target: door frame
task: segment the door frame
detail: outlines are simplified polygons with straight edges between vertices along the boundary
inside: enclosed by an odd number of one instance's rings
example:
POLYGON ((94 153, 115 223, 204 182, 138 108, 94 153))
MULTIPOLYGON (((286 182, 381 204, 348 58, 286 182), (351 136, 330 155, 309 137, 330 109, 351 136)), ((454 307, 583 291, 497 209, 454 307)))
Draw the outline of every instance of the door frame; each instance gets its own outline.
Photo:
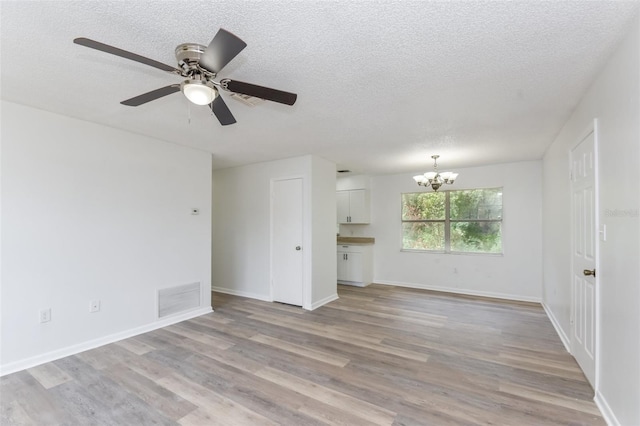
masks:
MULTIPOLYGON (((569 186, 570 200, 572 199, 573 189, 572 174, 572 152, 593 132, 594 156, 594 205, 595 267, 596 271, 595 284, 595 310, 594 314, 595 318, 595 360, 594 382, 593 386, 595 394, 598 390, 600 381, 600 373, 599 362, 601 354, 600 337, 600 302, 601 298, 600 291, 600 235, 601 237, 600 212, 599 175, 599 134, 598 119, 594 118, 584 130, 579 135, 575 143, 573 143, 568 152, 569 170, 570 177, 569 182, 569 186)), ((574 261, 573 257, 574 249, 574 239, 573 232, 574 228, 573 202, 570 201, 570 226, 571 231, 570 254, 570 277, 569 282, 571 287, 570 294, 571 299, 570 304, 570 333, 569 340, 570 352, 573 356, 575 342, 574 338, 575 316, 575 292, 573 283, 574 273, 574 261)))
POLYGON ((310 288, 307 276, 308 266, 308 257, 311 249, 307 247, 307 225, 308 215, 306 203, 308 191, 306 186, 307 180, 305 175, 300 174, 298 175, 289 175, 270 179, 269 204, 269 225, 270 229, 269 236, 269 301, 274 302, 274 296, 273 275, 274 267, 274 207, 273 203, 274 199, 274 187, 277 182, 296 179, 300 179, 302 184, 302 242, 301 240, 303 254, 302 259, 302 308, 307 309, 309 304, 308 299, 310 299, 310 288))

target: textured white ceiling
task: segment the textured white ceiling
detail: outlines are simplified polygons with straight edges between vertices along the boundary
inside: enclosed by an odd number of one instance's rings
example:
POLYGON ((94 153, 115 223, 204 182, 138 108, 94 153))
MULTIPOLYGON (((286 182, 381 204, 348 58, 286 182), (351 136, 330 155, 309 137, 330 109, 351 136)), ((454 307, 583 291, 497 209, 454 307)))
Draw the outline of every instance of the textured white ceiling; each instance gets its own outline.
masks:
POLYGON ((212 152, 218 168, 314 153, 356 172, 378 174, 431 169, 431 154, 440 154, 441 169, 540 158, 625 33, 638 9, 638 2, 609 1, 421 2, 399 1, 204 1, 155 1, 1 2, 1 98, 212 152), (220 26, 242 38, 249 45, 219 75, 297 93, 299 101, 292 107, 266 101, 252 108, 229 97, 224 98, 239 123, 222 128, 206 107, 190 106, 180 93, 134 108, 121 105, 120 101, 181 80, 177 77, 131 61, 73 44, 75 37, 87 37, 175 66, 174 47, 186 41, 207 45, 220 26))

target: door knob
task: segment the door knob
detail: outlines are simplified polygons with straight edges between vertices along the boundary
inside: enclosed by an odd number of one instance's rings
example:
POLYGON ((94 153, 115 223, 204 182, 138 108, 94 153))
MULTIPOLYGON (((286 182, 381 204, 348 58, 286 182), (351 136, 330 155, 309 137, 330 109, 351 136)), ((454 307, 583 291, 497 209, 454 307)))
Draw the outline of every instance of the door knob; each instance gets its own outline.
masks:
POLYGON ((301 246, 297 246, 296 245, 295 250, 300 251, 301 250, 301 246))
POLYGON ((591 270, 586 269, 582 271, 585 276, 596 276, 596 271, 595 269, 591 270))

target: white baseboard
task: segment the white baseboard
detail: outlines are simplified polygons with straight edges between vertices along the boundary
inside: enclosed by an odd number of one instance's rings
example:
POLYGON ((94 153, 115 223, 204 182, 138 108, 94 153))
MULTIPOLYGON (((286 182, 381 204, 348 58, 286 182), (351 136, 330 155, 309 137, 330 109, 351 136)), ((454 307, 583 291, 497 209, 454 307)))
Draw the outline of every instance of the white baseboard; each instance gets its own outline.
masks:
POLYGON ((369 285, 369 283, 366 284, 363 282, 346 281, 338 280, 337 283, 343 285, 347 285, 359 287, 365 287, 369 285))
POLYGON ((608 426, 620 426, 621 424, 616 417, 611 408, 602 394, 598 391, 596 391, 594 400, 596 404, 603 416, 608 426))
POLYGON ((237 296, 250 298, 270 302, 274 301, 268 296, 260 294, 233 289, 212 286, 211 289, 213 292, 217 292, 237 296))
POLYGON ((338 299, 339 298, 337 293, 334 294, 329 296, 314 303, 312 303, 311 308, 308 310, 314 310, 328 303, 338 299))
POLYGON ((537 297, 533 297, 516 295, 500 293, 480 291, 464 289, 445 287, 427 285, 423 284, 413 283, 398 282, 374 280, 373 284, 379 284, 404 287, 421 289, 458 294, 484 297, 501 299, 517 301, 537 303, 541 303, 541 299, 537 297))
POLYGON ((541 302, 547 316, 551 322, 564 346, 567 352, 571 353, 571 348, 570 341, 566 334, 560 325, 552 311, 545 302, 541 302))
MULTIPOLYGON (((268 302, 274 302, 271 298, 267 296, 255 293, 238 290, 212 286, 212 291, 236 296, 245 297, 268 302)), ((304 309, 310 310, 314 310, 321 306, 334 300, 338 299, 337 293, 311 304, 310 308, 304 307, 304 309)), ((215 301, 213 299, 211 304, 215 305, 215 301)))
POLYGON ((72 355, 92 349, 157 329, 164 327, 209 313, 214 311, 210 306, 165 318, 146 325, 127 330, 59 349, 39 355, 0 366, 0 376, 6 375, 72 355))

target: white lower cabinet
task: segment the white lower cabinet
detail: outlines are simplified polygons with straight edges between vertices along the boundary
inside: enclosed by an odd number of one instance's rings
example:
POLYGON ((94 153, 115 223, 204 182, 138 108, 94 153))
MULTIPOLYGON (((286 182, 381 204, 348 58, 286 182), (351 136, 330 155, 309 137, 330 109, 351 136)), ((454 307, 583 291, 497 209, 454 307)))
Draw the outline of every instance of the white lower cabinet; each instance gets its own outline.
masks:
POLYGON ((349 245, 339 244, 337 247, 337 279, 339 283, 358 286, 364 286, 369 285, 372 281, 372 246, 368 245, 349 245))

